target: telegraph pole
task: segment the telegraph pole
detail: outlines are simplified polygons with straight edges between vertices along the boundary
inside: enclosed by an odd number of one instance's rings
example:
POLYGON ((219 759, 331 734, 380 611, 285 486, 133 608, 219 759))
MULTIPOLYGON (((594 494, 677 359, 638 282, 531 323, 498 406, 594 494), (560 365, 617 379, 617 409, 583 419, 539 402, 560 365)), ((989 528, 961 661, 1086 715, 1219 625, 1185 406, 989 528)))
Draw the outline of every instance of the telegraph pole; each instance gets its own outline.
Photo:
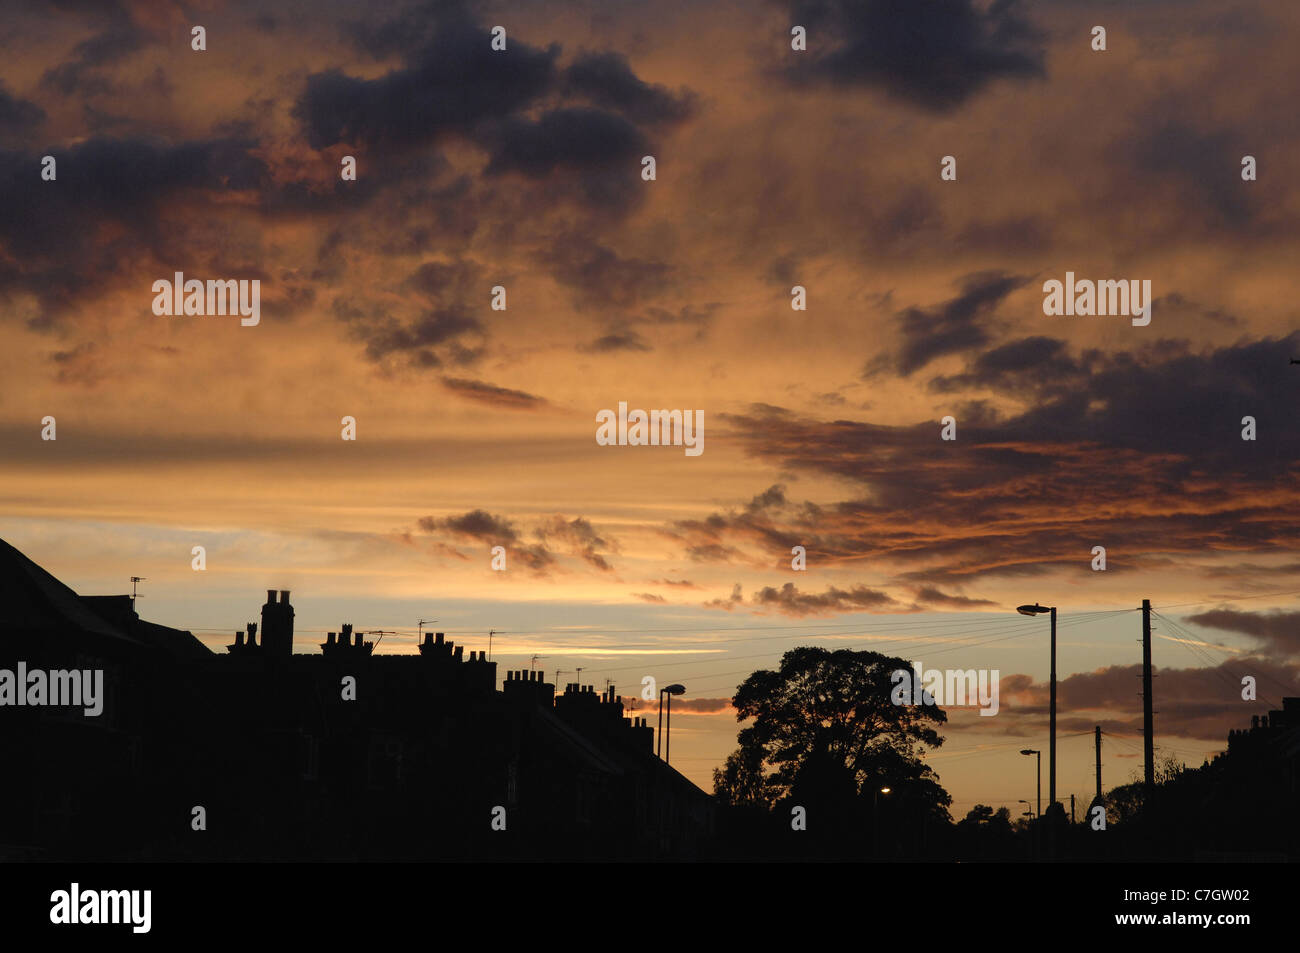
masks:
POLYGON ((1056 741, 1057 699, 1056 649, 1057 637, 1057 614, 1056 607, 1052 606, 1050 612, 1051 639, 1050 678, 1050 719, 1049 788, 1049 809, 1056 804, 1056 783, 1057 745, 1056 741))
POLYGON ((1102 799, 1101 755, 1101 728, 1099 724, 1095 729, 1096 774, 1096 796, 1098 802, 1102 799))
POLYGON ((1147 795, 1151 795, 1154 785, 1154 749, 1153 726, 1152 690, 1151 635, 1151 624, 1150 620, 1151 606, 1149 599, 1142 600, 1143 663, 1144 737, 1145 787, 1147 795))

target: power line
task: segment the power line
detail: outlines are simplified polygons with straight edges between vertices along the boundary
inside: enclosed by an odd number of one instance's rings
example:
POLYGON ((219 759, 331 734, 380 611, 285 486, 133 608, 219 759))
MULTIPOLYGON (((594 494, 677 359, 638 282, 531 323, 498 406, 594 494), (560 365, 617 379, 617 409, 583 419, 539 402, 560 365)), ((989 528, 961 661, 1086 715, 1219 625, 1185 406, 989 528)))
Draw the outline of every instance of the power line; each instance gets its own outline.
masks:
POLYGON ((1214 605, 1259 598, 1271 598, 1277 596, 1300 594, 1300 589, 1297 590, 1263 593, 1253 595, 1235 596, 1204 602, 1179 604, 1162 606, 1160 608, 1167 609, 1208 605, 1214 605))

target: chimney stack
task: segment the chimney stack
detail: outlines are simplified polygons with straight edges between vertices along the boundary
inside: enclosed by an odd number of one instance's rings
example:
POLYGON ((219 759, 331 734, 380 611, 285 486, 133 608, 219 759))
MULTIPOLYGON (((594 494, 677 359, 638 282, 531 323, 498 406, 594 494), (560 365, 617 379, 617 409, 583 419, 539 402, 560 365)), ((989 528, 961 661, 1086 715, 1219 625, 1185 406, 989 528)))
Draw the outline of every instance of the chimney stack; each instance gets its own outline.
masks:
POLYGON ((262 608, 262 649, 265 654, 283 657, 291 656, 293 649, 294 610, 289 602, 289 594, 288 590, 280 592, 281 599, 277 602, 275 590, 268 590, 268 602, 262 608))

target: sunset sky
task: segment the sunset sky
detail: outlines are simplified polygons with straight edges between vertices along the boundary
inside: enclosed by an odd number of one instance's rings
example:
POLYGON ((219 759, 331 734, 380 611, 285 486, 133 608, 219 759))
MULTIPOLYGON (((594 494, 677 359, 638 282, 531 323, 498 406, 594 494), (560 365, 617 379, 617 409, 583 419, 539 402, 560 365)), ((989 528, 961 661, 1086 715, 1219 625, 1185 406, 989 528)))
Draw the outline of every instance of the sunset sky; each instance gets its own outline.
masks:
POLYGON ((1001 712, 951 711, 944 746, 929 758, 961 817, 977 802, 1011 806, 1034 795, 1033 765, 1017 749, 1047 747, 1048 620, 1014 614, 1025 601, 1060 607, 1060 795, 1091 796, 1093 724, 1103 725, 1106 787, 1141 770, 1140 601, 1156 606, 1156 752, 1196 764, 1300 686, 1300 367, 1296 267, 1300 245, 1300 74, 1295 65, 1300 6, 1291 3, 912 0, 524 0, 478 3, 64 1, 12 3, 0 27, 0 317, 0 536, 82 594, 122 593, 141 575, 141 616, 192 631, 221 652, 274 588, 292 590, 300 652, 343 624, 388 632, 377 652, 413 652, 418 618, 473 650, 492 646, 499 669, 537 667, 632 696, 647 675, 688 688, 673 710, 673 763, 706 790, 739 729, 728 701, 739 681, 798 644, 878 649, 934 667, 1001 671, 1001 712), (597 445, 596 414, 627 406, 702 411, 705 449, 597 445), (260 280, 262 317, 154 315, 152 284, 173 277, 260 280), (1151 280, 1152 317, 1045 315, 1043 282, 1077 278, 1151 280), (1242 675, 1259 679, 1259 701, 1241 700, 1242 675), (792 26, 807 27, 807 51, 791 50, 792 26), (490 569, 492 546, 506 547, 507 571, 490 569), (806 547, 807 571, 791 569, 791 547, 806 547), (340 178, 342 157, 356 157, 357 181, 340 178), (940 180, 942 157, 956 158, 957 180, 940 180), (806 288, 807 311, 791 309, 793 286, 806 288), (506 50, 490 49, 494 25, 506 27, 506 50), (192 547, 205 546, 207 570, 192 570, 192 547), (340 439, 344 416, 356 418, 356 441, 340 439))

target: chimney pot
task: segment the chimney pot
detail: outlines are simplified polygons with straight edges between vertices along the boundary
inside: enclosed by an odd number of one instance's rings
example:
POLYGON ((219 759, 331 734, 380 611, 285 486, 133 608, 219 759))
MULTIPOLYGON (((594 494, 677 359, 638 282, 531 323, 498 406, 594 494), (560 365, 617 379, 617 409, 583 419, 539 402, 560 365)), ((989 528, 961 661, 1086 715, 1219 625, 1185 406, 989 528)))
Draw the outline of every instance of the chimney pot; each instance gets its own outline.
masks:
POLYGON ((286 590, 280 590, 280 600, 282 604, 289 604, 290 600, 290 591, 286 590))
POLYGON ((444 643, 444 632, 436 632, 436 644, 441 645, 444 643))
POLYGON ((236 641, 235 642, 236 647, 243 646, 244 642, 244 632, 240 631, 236 631, 235 636, 236 641))
POLYGON ((276 591, 273 589, 268 589, 267 594, 267 604, 274 604, 276 601, 276 591))

